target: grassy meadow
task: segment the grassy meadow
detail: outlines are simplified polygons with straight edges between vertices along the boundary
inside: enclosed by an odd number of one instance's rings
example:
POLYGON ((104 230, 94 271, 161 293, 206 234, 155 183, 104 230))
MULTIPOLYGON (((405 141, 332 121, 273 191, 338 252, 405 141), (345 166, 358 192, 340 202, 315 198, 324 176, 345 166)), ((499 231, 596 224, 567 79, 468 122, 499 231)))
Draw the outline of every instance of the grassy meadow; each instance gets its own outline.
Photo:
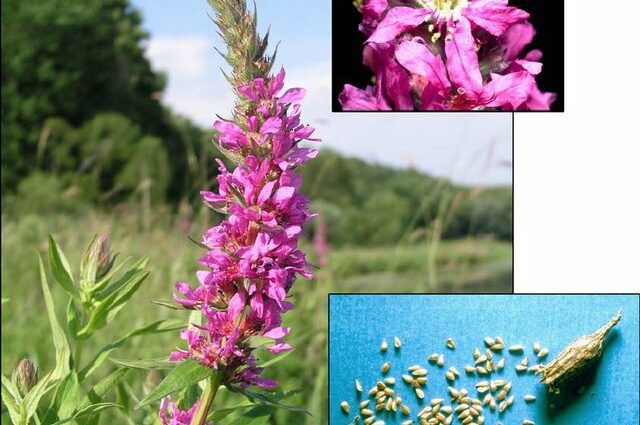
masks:
MULTIPOLYGON (((175 318, 187 319, 187 313, 154 305, 151 300, 170 300, 174 282, 180 280, 193 282, 201 249, 187 239, 184 226, 171 219, 172 215, 160 210, 153 215, 153 226, 142 225, 143 217, 135 206, 123 206, 107 213, 90 209, 74 215, 50 213, 2 217, 2 297, 10 300, 2 306, 2 374, 9 375, 19 359, 26 356, 34 360, 41 370, 49 370, 54 363, 50 332, 37 272, 37 253, 46 254, 48 233, 53 233, 76 273, 81 253, 95 232, 108 234, 114 251, 135 258, 149 256, 150 276, 116 320, 90 340, 81 358, 88 359, 101 347, 135 327, 160 319, 175 318)), ((304 423, 309 424, 326 423, 327 381, 326 351, 327 309, 327 292, 396 292, 422 290, 429 291, 509 291, 511 284, 511 244, 486 237, 440 241, 435 251, 428 243, 369 248, 363 247, 342 247, 329 252, 327 265, 316 272, 316 280, 311 282, 299 281, 291 295, 297 308, 285 315, 285 324, 292 327, 290 341, 296 348, 287 358, 273 367, 269 374, 279 380, 283 388, 303 390, 288 401, 293 404, 304 406, 314 415, 306 418, 282 410, 272 424, 304 423)), ((158 335, 138 337, 114 353, 113 357, 127 359, 162 357, 181 344, 177 331, 158 335)), ((129 418, 122 412, 113 409, 104 413, 102 423, 153 423, 150 411, 137 412, 129 418)), ((135 371, 121 390, 139 399, 144 392, 145 374, 135 371)), ((210 225, 211 216, 204 210, 191 226, 191 235, 197 238, 200 231, 210 225)), ((51 279, 52 290, 60 319, 64 318, 64 293, 51 279)), ((236 395, 222 392, 215 407, 234 405, 242 402, 236 395)), ((305 248, 314 260, 311 243, 305 248)), ((3 413, 2 424, 10 423, 3 413)))

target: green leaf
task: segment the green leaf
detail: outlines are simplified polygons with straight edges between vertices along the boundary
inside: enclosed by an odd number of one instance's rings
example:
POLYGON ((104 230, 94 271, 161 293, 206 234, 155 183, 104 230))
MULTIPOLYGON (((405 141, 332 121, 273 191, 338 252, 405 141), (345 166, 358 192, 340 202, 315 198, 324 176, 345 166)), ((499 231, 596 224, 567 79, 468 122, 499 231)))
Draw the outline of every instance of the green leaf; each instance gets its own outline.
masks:
MULTIPOLYGON (((82 409, 92 404, 100 403, 105 396, 114 388, 118 386, 125 376, 129 373, 129 369, 117 369, 98 382, 88 393, 84 398, 78 409, 82 409)), ((79 425, 95 425, 95 417, 91 415, 88 416, 84 416, 80 418, 75 418, 79 425)))
POLYGON ((199 382, 205 379, 215 373, 212 369, 208 368, 193 360, 187 359, 174 368, 155 389, 150 392, 146 397, 137 404, 134 411, 167 395, 199 382))
POLYGON ((292 349, 282 354, 278 354, 278 355, 263 363, 259 365, 262 368, 267 368, 265 367, 271 366, 283 360, 293 352, 294 350, 292 349))
POLYGON ((8 298, 2 298, 1 300, 1 304, 5 304, 5 303, 9 302, 10 299, 8 298))
POLYGON ((66 258, 51 234, 49 236, 49 261, 52 272, 56 280, 74 299, 78 300, 80 299, 79 294, 74 282, 70 267, 66 258))
POLYGON ((257 336, 252 336, 248 338, 247 339, 248 346, 252 348, 257 348, 266 349, 272 346, 275 342, 272 338, 256 335, 257 336))
POLYGON ((135 369, 143 369, 147 370, 154 369, 166 369, 166 370, 175 368, 178 363, 173 361, 169 361, 166 357, 162 357, 162 358, 135 360, 114 359, 113 357, 110 361, 124 367, 135 369))
POLYGON ((227 417, 231 414, 238 411, 243 411, 247 409, 251 408, 256 405, 250 402, 245 403, 247 404, 242 404, 226 408, 216 410, 212 410, 207 417, 207 421, 212 421, 216 422, 227 417))
POLYGON ((84 367, 80 373, 80 379, 83 380, 94 372, 104 361, 109 355, 113 351, 125 344, 130 339, 139 335, 159 333, 181 329, 183 326, 183 321, 171 320, 165 321, 161 320, 131 331, 121 338, 114 342, 103 347, 93 359, 84 367))
POLYGON ((93 286, 95 284, 97 271, 97 264, 100 251, 96 243, 98 236, 95 234, 89 246, 84 252, 81 260, 80 269, 80 280, 82 288, 93 286))
POLYGON ((73 416, 64 419, 54 423, 53 425, 58 425, 73 421, 83 417, 96 414, 108 408, 119 408, 123 407, 115 403, 109 402, 105 402, 101 403, 95 403, 78 410, 73 416))
POLYGON ((50 324, 51 328, 56 355, 56 364, 52 378, 59 379, 67 375, 70 370, 70 361, 71 357, 69 344, 66 335, 61 327, 55 314, 55 308, 47 280, 42 258, 40 256, 39 261, 40 275, 42 288, 50 324))
POLYGON ((267 423, 274 412, 274 410, 271 406, 254 406, 249 410, 243 413, 239 416, 228 422, 228 425, 263 425, 267 423))
POLYGON ((286 410, 310 415, 305 409, 284 404, 279 401, 280 400, 298 392, 299 391, 291 391, 287 393, 274 393, 256 392, 236 386, 232 386, 230 389, 236 392, 239 392, 246 396, 251 402, 263 404, 270 406, 281 408, 286 410))
POLYGON ((13 384, 8 378, 1 374, 2 390, 2 399, 9 413, 11 420, 13 424, 18 424, 20 419, 20 406, 22 399, 17 388, 13 384))
POLYGON ((83 329, 78 332, 77 339, 86 339, 96 331, 102 328, 112 320, 118 312, 133 295, 138 289, 149 273, 139 270, 129 270, 119 281, 112 286, 117 285, 117 289, 110 292, 108 296, 97 303, 97 307, 92 311, 89 321, 83 329))
POLYGON ((78 332, 81 326, 81 311, 77 307, 73 299, 69 299, 69 302, 67 308, 67 325, 70 332, 74 339, 75 339, 78 332))
POLYGON ((54 397, 49 408, 47 410, 44 419, 43 418, 44 423, 52 423, 62 417, 66 417, 72 414, 82 400, 81 390, 76 371, 73 371, 63 379, 58 386, 54 397))
POLYGON ((184 310, 184 307, 180 304, 174 301, 153 300, 151 302, 154 304, 174 310, 184 310))
POLYGON ((34 414, 42 397, 54 387, 56 386, 57 379, 55 376, 55 370, 45 375, 25 396, 21 405, 21 419, 24 419, 26 425, 34 414))

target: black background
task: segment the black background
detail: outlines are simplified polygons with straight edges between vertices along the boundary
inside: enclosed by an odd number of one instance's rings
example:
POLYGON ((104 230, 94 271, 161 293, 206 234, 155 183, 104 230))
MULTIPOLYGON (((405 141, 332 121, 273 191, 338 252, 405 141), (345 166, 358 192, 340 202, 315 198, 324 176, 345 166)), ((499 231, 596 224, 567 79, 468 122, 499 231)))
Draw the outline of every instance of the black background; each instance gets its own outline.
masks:
MULTIPOLYGON (((532 43, 525 48, 525 52, 535 49, 540 49, 543 53, 542 63, 543 67, 542 72, 535 78, 541 91, 557 93, 557 99, 551 106, 552 111, 564 111, 564 1, 510 0, 509 5, 521 8, 531 14, 530 21, 536 29, 537 33, 532 43)), ((361 15, 355 8, 349 0, 333 0, 332 11, 332 111, 341 113, 342 109, 337 99, 345 84, 350 84, 362 88, 371 83, 372 71, 362 64, 362 56, 363 44, 366 38, 357 28, 361 20, 361 15)))

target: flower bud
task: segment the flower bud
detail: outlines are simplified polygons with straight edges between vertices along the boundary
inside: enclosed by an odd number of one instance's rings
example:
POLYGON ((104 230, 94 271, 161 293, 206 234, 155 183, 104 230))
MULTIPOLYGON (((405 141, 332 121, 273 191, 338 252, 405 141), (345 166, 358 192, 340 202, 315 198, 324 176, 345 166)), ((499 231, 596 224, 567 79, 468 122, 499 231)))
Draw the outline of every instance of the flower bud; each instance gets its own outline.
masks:
POLYGON ((115 257, 111 252, 109 240, 106 235, 100 235, 96 240, 97 249, 99 250, 98 254, 97 265, 97 271, 96 278, 99 279, 110 271, 114 263, 115 257))
POLYGON ((12 376, 12 380, 22 396, 26 395, 38 382, 37 373, 37 369, 31 360, 25 358, 20 360, 17 365, 12 376))

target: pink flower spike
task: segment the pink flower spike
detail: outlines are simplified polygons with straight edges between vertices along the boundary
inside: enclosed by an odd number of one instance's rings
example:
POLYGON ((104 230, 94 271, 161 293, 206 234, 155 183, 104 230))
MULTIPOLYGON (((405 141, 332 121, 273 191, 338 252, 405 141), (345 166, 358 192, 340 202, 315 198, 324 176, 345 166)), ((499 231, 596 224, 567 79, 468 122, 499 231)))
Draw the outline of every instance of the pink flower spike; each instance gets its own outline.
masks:
POLYGON ((371 35, 366 42, 369 43, 384 43, 392 40, 397 36, 406 31, 415 28, 424 22, 427 16, 432 15, 432 10, 427 8, 415 8, 399 6, 390 9, 371 35))

